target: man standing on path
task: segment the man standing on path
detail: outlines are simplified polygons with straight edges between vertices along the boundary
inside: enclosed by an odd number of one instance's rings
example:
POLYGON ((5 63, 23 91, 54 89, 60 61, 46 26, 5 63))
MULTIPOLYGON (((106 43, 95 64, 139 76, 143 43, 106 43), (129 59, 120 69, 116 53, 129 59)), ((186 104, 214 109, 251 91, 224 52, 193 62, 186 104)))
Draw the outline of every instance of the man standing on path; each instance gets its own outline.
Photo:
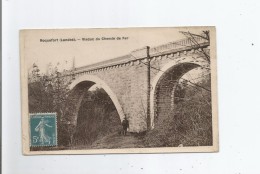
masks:
POLYGON ((125 117, 123 121, 122 120, 123 132, 124 137, 127 133, 127 128, 129 128, 129 123, 126 117, 125 117))

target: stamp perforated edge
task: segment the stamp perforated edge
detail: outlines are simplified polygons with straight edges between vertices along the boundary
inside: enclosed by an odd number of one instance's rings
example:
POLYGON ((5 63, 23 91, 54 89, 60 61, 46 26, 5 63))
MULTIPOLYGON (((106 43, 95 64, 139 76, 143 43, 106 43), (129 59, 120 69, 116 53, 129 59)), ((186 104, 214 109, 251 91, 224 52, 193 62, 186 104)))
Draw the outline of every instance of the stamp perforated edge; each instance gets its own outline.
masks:
POLYGON ((53 147, 58 146, 58 135, 57 128, 58 130, 57 123, 57 113, 55 112, 38 112, 36 113, 29 113, 29 138, 30 136, 29 141, 29 146, 32 147, 53 147), (56 130, 55 128, 56 138, 56 144, 54 145, 32 145, 31 142, 31 126, 30 128, 31 123, 30 125, 31 117, 32 117, 36 115, 45 115, 43 114, 48 115, 54 115, 55 121, 56 130))

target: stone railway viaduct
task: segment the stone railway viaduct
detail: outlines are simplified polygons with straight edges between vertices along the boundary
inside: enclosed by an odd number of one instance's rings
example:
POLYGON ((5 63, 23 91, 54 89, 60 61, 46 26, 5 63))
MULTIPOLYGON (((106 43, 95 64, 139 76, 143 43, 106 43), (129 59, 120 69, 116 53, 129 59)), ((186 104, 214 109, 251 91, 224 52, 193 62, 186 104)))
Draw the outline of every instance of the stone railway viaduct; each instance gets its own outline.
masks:
POLYGON ((186 73, 192 69, 199 67, 209 68, 210 65, 201 50, 209 52, 210 50, 210 45, 209 41, 199 37, 195 37, 196 43, 189 39, 185 39, 150 48, 146 47, 133 51, 127 55, 98 63, 81 67, 75 68, 74 73, 66 76, 68 78, 73 81, 71 82, 70 87, 71 92, 69 97, 73 100, 73 104, 67 107, 73 115, 70 114, 64 115, 69 117, 73 125, 77 124, 78 113, 85 91, 95 84, 97 84, 104 89, 114 103, 121 120, 126 116, 129 121, 129 132, 140 132, 152 129, 156 126, 156 120, 163 116, 173 109, 174 99, 174 90, 179 79, 186 73))

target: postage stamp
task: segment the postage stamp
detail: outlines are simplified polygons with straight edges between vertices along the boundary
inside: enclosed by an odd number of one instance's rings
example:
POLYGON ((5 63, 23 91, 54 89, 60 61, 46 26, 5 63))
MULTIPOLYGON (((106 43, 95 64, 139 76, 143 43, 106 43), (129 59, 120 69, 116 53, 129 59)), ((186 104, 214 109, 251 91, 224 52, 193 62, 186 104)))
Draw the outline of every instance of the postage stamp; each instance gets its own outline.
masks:
POLYGON ((57 132, 56 117, 56 113, 36 113, 34 114, 30 114, 30 145, 31 147, 36 146, 57 146, 57 132))

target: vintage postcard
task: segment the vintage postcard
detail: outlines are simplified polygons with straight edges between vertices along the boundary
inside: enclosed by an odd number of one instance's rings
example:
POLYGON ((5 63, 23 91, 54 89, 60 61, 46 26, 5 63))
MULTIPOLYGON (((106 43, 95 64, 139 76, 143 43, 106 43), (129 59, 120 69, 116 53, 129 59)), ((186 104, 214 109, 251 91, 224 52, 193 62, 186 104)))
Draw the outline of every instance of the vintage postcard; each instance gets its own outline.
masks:
POLYGON ((22 113, 22 130, 23 154, 27 155, 46 154, 88 154, 121 153, 160 153, 183 152, 218 152, 217 78, 216 69, 216 34, 215 27, 166 27, 164 28, 122 28, 100 29, 48 29, 20 30, 22 113))

